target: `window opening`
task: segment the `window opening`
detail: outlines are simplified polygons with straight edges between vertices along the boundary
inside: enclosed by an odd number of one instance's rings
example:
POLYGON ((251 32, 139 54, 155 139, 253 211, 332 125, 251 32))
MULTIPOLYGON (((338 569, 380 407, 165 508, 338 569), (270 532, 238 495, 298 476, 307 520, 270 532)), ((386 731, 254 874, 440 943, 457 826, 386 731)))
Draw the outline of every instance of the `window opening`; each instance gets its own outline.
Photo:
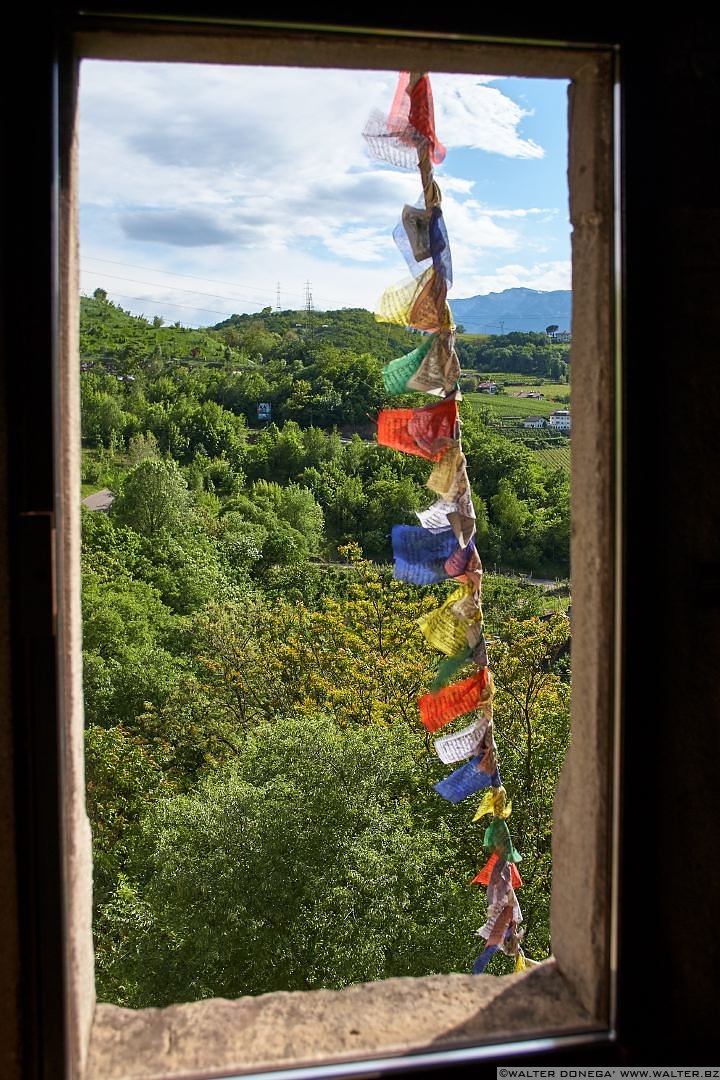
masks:
MULTIPOLYGON (((488 760, 495 761, 490 668, 464 719, 480 704, 487 726, 429 739, 452 715, 432 720, 421 711, 453 692, 468 656, 442 637, 434 606, 448 618, 447 575, 420 574, 414 537, 445 537, 432 515, 451 513, 466 552, 477 525, 467 486, 465 515, 446 506, 449 486, 435 487, 443 506, 423 510, 424 460, 397 462, 398 413, 388 407, 390 394, 428 388, 440 369, 454 429, 463 385, 473 461, 495 454, 496 486, 483 485, 479 528, 502 564, 502 528, 519 535, 535 505, 552 545, 529 547, 550 580, 538 585, 498 573, 489 591, 512 629, 496 638, 506 702, 524 695, 512 736, 526 728, 525 789, 546 816, 566 744, 569 715, 568 631, 560 611, 569 610, 569 477, 540 466, 542 450, 518 416, 533 409, 556 461, 569 466, 569 436, 554 421, 569 393, 570 290, 515 290, 533 294, 541 310, 503 313, 489 326, 469 312, 446 333, 446 365, 434 366, 438 329, 419 316, 418 296, 385 292, 379 306, 317 309, 309 279, 293 309, 282 306, 284 269, 242 289, 249 313, 222 317, 215 275, 191 274, 192 258, 158 280, 158 258, 131 252, 139 241, 202 254, 197 270, 238 231, 261 237, 273 214, 272 188, 246 178, 235 161, 221 193, 202 188, 202 158, 221 165, 228 146, 212 132, 197 142, 188 105, 163 126, 159 115, 127 139, 134 153, 161 164, 185 186, 182 212, 163 203, 156 176, 147 181, 148 207, 127 206, 109 227, 111 135, 81 139, 83 236, 103 236, 101 256, 82 253, 81 363, 83 388, 84 614, 88 794, 95 839, 97 975, 101 999, 135 1007, 288 988, 336 987, 394 975, 473 970, 471 933, 486 920, 477 885, 520 880, 508 861, 482 866, 483 829, 437 805, 447 766, 480 733, 488 760), (194 328, 166 321, 193 276, 199 291, 182 299, 215 305, 193 314, 194 328), (148 276, 160 292, 139 301, 129 293, 148 276), (252 210, 232 205, 232 190, 252 187, 252 210), (430 685, 433 648, 451 654, 430 685), (532 729, 543 707, 556 737, 532 729), (528 333, 510 327, 533 320, 548 326, 528 333), (417 620, 425 627, 429 648, 418 651, 417 620), (321 548, 331 519, 334 556, 321 548), (123 230, 122 260, 109 242, 123 230), (419 739, 417 701, 429 732, 419 739), (522 686, 515 670, 524 663, 531 675, 522 686), (516 419, 490 409, 500 400, 516 419), (337 854, 330 870, 328 834, 337 854)), ((357 259, 378 259, 393 230, 373 229, 366 201, 353 205, 353 194, 371 188, 397 236, 394 192, 404 200, 400 249, 426 240, 447 281, 450 262, 437 182, 422 155, 423 205, 393 171, 352 169, 303 208, 298 166, 294 210, 329 251, 354 250, 357 259), (350 208, 350 230, 330 232, 322 217, 333 200, 350 208)), ((485 220, 487 243, 518 243, 498 223, 562 215, 562 207, 479 207, 450 194, 456 221, 485 220)), ((536 837, 535 873, 545 878, 533 907, 538 960, 549 954, 550 823, 536 837)), ((507 111, 514 99, 482 78, 438 76, 439 83, 462 103, 463 79, 507 111)), ((105 121, 144 86, 145 69, 135 91, 128 77, 119 96, 89 73, 94 109, 104 96, 105 121)), ((507 834, 505 791, 492 768, 493 787, 478 809, 507 834)), ((518 110, 500 134, 531 161, 541 157, 539 143, 520 136, 518 110)), ((242 145, 273 178, 272 137, 264 147, 246 121, 242 145)), ((524 963, 519 936, 513 937, 510 966, 494 963, 497 975, 524 963)), ((480 620, 473 616, 472 656, 487 650, 480 620)), ((363 133, 370 147, 386 137, 371 118, 363 133)), ((446 191, 469 194, 472 184, 450 174, 446 191)), ((259 70, 260 85, 278 72, 259 70)))

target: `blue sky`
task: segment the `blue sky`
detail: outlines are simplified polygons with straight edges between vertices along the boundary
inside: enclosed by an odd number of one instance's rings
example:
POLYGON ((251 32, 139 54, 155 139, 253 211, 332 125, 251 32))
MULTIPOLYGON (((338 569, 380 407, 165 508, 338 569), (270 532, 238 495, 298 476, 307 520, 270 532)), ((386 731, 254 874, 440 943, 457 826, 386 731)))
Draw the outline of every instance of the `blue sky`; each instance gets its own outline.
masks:
MULTIPOLYGON (((388 166, 371 158, 362 131, 373 109, 388 113, 399 73, 381 72, 83 61, 80 86, 80 235, 81 293, 90 294, 99 286, 125 310, 191 326, 210 326, 230 314, 276 307, 304 308, 309 288, 316 310, 360 306, 374 311, 384 289, 408 278, 407 266, 391 236, 405 203, 416 204, 421 196, 418 173, 388 166)), ((544 291, 570 288, 570 235, 567 182, 567 81, 430 73, 438 138, 448 148, 445 160, 435 167, 453 259, 454 280, 450 300, 520 286, 544 291)))

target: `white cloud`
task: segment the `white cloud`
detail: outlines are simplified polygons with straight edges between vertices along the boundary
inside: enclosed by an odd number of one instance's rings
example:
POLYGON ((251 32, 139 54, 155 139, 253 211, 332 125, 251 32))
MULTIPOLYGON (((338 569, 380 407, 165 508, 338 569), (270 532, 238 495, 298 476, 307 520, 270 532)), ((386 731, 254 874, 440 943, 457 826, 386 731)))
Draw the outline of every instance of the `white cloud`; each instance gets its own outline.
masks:
POLYGON ((548 215, 555 216, 559 212, 557 208, 536 208, 516 208, 514 209, 486 208, 485 211, 489 217, 500 218, 524 218, 533 215, 548 215))
MULTIPOLYGON (((418 175, 374 162, 361 134, 372 109, 388 110, 398 73, 166 64, 83 62, 81 74, 80 131, 81 254, 83 292, 104 286, 112 298, 114 281, 120 305, 136 310, 131 295, 141 295, 143 303, 188 304, 184 312, 175 306, 172 321, 216 322, 215 312, 253 310, 275 303, 278 278, 286 307, 303 307, 305 282, 311 281, 316 307, 362 306, 372 309, 386 287, 407 275, 405 263, 391 238, 405 202, 416 204, 421 195, 418 175)), ((454 158, 454 175, 438 174, 455 270, 455 287, 465 296, 482 290, 477 283, 528 276, 551 281, 560 263, 543 263, 534 268, 491 266, 494 256, 521 258, 524 251, 555 258, 558 246, 541 232, 559 211, 535 207, 532 196, 494 207, 472 197, 478 178, 465 174, 454 158)), ((510 84, 491 77, 432 75, 437 130, 446 146, 482 148, 487 169, 494 156, 518 157, 518 170, 541 158, 543 149, 520 133, 527 112, 502 91, 510 84)))
POLYGON ((533 140, 523 138, 517 130, 523 118, 532 114, 529 110, 525 110, 499 89, 488 85, 485 79, 470 75, 434 74, 432 80, 436 129, 442 132, 442 142, 448 146, 474 148, 511 157, 538 158, 544 155, 544 149, 533 140))

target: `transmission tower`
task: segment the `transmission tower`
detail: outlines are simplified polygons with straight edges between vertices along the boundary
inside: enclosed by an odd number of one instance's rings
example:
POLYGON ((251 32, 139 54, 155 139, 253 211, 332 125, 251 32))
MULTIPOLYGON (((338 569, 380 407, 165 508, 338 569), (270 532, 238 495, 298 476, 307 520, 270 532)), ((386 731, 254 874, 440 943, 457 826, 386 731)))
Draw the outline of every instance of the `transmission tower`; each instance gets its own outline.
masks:
POLYGON ((277 284, 276 295, 276 311, 280 312, 280 283, 278 280, 277 284))
POLYGON ((308 331, 312 332, 313 328, 314 312, 313 302, 310 282, 307 280, 305 287, 305 302, 306 322, 308 331))

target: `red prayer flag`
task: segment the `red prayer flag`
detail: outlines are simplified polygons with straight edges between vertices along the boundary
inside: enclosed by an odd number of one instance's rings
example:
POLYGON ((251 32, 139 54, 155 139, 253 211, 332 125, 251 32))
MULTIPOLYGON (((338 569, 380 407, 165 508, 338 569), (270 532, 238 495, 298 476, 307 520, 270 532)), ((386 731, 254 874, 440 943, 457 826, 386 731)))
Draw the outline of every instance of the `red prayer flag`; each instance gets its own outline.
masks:
POLYGON ((410 92, 409 123, 429 140, 431 148, 430 157, 434 164, 440 164, 446 156, 446 149, 439 141, 435 130, 433 98, 428 74, 423 74, 416 82, 410 92))
MULTIPOLYGON (((481 871, 472 879, 471 884, 480 884, 485 886, 489 885, 491 875, 498 858, 497 854, 493 853, 481 871)), ((521 876, 514 863, 510 863, 511 881, 511 885, 514 889, 522 887, 523 884, 521 876)))
POLYGON ((386 409, 379 412, 377 438, 380 444, 431 460, 438 461, 456 438, 458 415, 457 400, 448 398, 438 403, 416 409, 386 409))
POLYGON ((439 141, 435 132, 433 99, 428 75, 424 74, 419 77, 412 88, 408 91, 410 72, 401 72, 388 119, 388 129, 394 133, 404 132, 408 124, 429 142, 431 159, 435 165, 441 163, 446 155, 446 149, 439 141))
POLYGON ((435 731, 451 720, 473 710, 481 704, 483 692, 488 685, 488 675, 489 669, 485 667, 463 681, 453 684, 434 693, 426 693, 418 701, 422 724, 431 732, 435 731))

